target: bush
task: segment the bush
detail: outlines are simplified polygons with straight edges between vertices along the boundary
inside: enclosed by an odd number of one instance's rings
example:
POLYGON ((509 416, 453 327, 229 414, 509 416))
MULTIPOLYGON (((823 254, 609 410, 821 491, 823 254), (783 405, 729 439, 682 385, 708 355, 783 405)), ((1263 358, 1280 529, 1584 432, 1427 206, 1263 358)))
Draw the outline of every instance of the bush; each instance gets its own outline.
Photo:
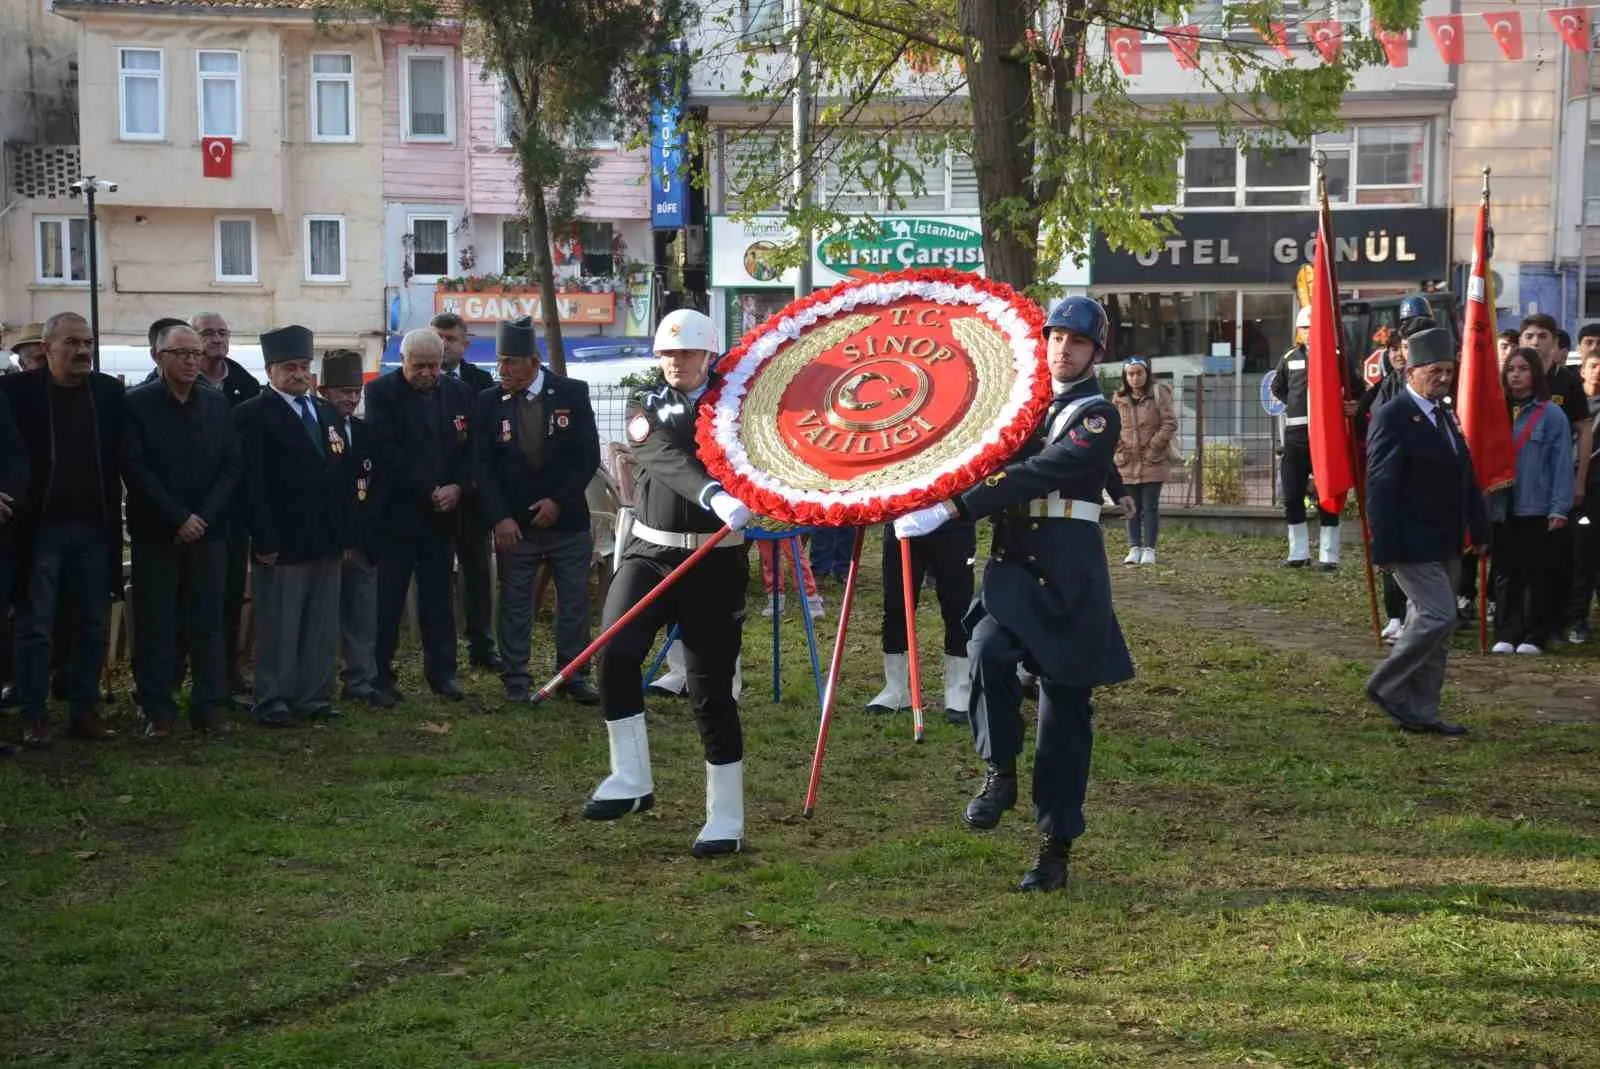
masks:
MULTIPOLYGON (((1244 474, 1245 468, 1245 452, 1242 446, 1224 443, 1207 443, 1204 454, 1203 485, 1204 499, 1207 504, 1227 505, 1244 503, 1246 499, 1244 474)), ((1189 462, 1193 463, 1192 455, 1189 462)))

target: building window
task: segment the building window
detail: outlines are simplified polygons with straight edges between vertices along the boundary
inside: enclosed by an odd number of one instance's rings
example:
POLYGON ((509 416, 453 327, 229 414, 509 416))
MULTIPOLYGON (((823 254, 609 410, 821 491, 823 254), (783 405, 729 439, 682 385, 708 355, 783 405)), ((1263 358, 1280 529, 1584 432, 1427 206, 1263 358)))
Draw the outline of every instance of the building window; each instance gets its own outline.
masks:
POLYGON ((522 131, 516 100, 508 82, 502 77, 498 84, 496 143, 499 147, 506 148, 512 147, 521 137, 522 131))
POLYGON ((1183 187, 1182 202, 1183 207, 1232 207, 1235 203, 1239 162, 1237 149, 1231 145, 1223 145, 1217 131, 1205 130, 1193 133, 1183 159, 1182 170, 1183 187))
MULTIPOLYGON (((1303 207, 1315 204, 1315 171, 1312 164, 1313 149, 1302 145, 1245 148, 1222 142, 1215 130, 1194 131, 1180 164, 1181 190, 1179 206, 1186 208, 1303 207)), ((1421 205, 1426 200, 1426 124, 1419 124, 1357 126, 1338 133, 1319 135, 1313 141, 1314 149, 1327 155, 1326 181, 1330 204, 1421 205)))
POLYGON ((412 280, 423 283, 434 282, 450 273, 450 247, 451 219, 446 216, 412 216, 408 222, 408 231, 410 235, 412 280))
POLYGON ((613 121, 609 116, 594 116, 579 126, 570 139, 575 147, 603 150, 616 149, 618 144, 613 121))
POLYGON ((772 45, 781 43, 785 30, 785 0, 740 0, 741 39, 743 43, 755 45, 772 45))
POLYGON ((1424 129, 1421 125, 1399 125, 1395 126, 1363 126, 1356 129, 1356 204, 1422 204, 1424 199, 1425 142, 1424 129))
POLYGON ((521 218, 507 218, 502 221, 501 231, 502 237, 502 275, 528 277, 532 272, 532 260, 527 225, 521 218))
POLYGON ((402 71, 403 91, 404 139, 408 141, 431 142, 450 142, 453 138, 453 86, 449 56, 442 53, 413 52, 405 55, 402 71))
POLYGON ((311 59, 311 140, 326 142, 349 142, 355 140, 355 88, 353 55, 346 53, 313 53, 311 59))
POLYGON ((347 282, 345 220, 342 216, 310 215, 305 218, 305 279, 309 282, 347 282))
POLYGON ((163 115, 164 110, 163 54, 159 49, 121 48, 119 52, 119 130, 121 138, 127 140, 161 140, 164 135, 163 115))
POLYGON ((1245 204, 1252 207, 1302 207, 1310 204, 1310 187, 1312 171, 1310 149, 1304 146, 1253 147, 1244 152, 1245 204))
POLYGON ((1589 131, 1585 156, 1583 184, 1582 188, 1586 197, 1584 204, 1583 225, 1588 226, 1600 225, 1600 121, 1589 126, 1589 131))
POLYGON ((970 155, 953 149, 950 155, 949 178, 949 209, 953 212, 977 213, 980 205, 977 179, 974 165, 970 155))
POLYGON ((197 55, 198 78, 199 132, 200 137, 227 137, 239 142, 243 138, 243 124, 241 54, 236 51, 199 51, 197 55))
POLYGON ((612 224, 604 223, 581 222, 578 228, 579 240, 583 248, 582 275, 592 277, 612 277, 617 271, 613 250, 614 236, 612 224))
POLYGON ((218 218, 215 227, 215 266, 216 281, 227 283, 253 283, 258 282, 256 234, 255 220, 248 218, 218 218))
POLYGON ((87 223, 86 218, 64 217, 40 217, 35 220, 36 281, 41 284, 86 284, 88 280, 87 223))

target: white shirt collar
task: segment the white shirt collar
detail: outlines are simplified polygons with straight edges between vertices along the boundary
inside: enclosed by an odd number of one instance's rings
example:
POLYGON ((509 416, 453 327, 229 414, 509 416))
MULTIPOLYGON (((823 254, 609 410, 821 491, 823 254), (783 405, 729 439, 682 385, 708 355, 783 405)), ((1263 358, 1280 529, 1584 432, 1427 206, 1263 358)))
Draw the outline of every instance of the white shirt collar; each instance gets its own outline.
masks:
POLYGON ((1424 397, 1408 384, 1406 388, 1413 400, 1428 418, 1432 422, 1437 423, 1436 409, 1437 403, 1424 397))
POLYGON ((1091 371, 1075 379, 1065 383, 1052 379, 1052 383, 1053 393, 1055 397, 1060 397, 1074 389, 1088 379, 1093 372, 1091 371))
POLYGON ((535 378, 525 392, 526 398, 530 400, 536 399, 542 391, 545 380, 545 371, 541 365, 536 374, 535 378))
MULTIPOLYGON (((297 397, 278 389, 276 386, 269 387, 288 403, 291 409, 298 417, 302 417, 301 397, 297 397)), ((309 397, 309 393, 301 396, 304 397, 309 397)))

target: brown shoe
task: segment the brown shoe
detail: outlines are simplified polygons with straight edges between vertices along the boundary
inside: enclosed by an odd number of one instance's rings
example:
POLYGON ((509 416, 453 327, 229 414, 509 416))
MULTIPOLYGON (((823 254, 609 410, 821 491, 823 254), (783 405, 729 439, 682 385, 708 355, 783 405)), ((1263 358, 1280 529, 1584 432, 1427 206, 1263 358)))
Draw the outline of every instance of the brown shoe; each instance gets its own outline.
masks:
POLYGON ((47 747, 51 745, 53 740, 51 729, 47 721, 40 721, 36 723, 25 723, 23 731, 23 743, 30 747, 47 747))
POLYGON ((217 709, 212 709, 191 718, 191 725, 196 732, 223 734, 231 732, 234 728, 233 722, 227 719, 223 712, 217 709))
POLYGON ((115 737, 116 732, 108 728, 97 714, 91 713, 74 720, 69 724, 68 733, 69 737, 87 741, 105 741, 115 737))

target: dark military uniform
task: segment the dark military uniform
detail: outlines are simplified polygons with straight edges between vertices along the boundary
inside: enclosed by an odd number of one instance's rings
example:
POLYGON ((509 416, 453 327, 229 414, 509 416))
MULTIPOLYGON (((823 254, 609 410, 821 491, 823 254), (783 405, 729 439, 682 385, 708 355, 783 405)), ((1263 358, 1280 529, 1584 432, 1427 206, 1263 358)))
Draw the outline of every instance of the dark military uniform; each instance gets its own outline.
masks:
POLYGON ((994 517, 994 548, 968 621, 972 636, 968 648, 973 681, 971 712, 976 749, 993 766, 1012 767, 1023 746, 1022 687, 1016 674, 1019 663, 1040 676, 1040 702, 1033 781, 1034 818, 1042 834, 1069 840, 1081 834, 1092 743, 1091 688, 1131 679, 1134 669, 1112 608, 1109 575, 1098 516, 1120 431, 1119 414, 1090 374, 1055 399, 1038 430, 1014 460, 954 501, 962 518, 994 517))
MULTIPOLYGON (((458 583, 462 599, 464 634, 472 664, 493 668, 498 658, 495 638, 491 632, 491 600, 489 558, 491 521, 485 516, 481 498, 475 486, 467 486, 464 490, 459 510, 461 517, 455 548, 459 570, 458 583)), ((443 370, 442 376, 463 383, 473 398, 495 386, 494 376, 478 366, 462 361, 456 368, 443 370)))
MULTIPOLYGON (((643 663, 662 625, 676 621, 687 664, 688 690, 709 765, 722 765, 742 760, 742 732, 732 688, 735 665, 740 653, 748 571, 748 547, 741 534, 733 533, 613 639, 600 656, 599 680, 602 705, 607 721, 640 714, 643 663)), ((692 398, 664 384, 636 399, 629 409, 625 433, 640 465, 635 496, 635 520, 604 608, 604 626, 609 627, 723 524, 707 505, 720 488, 695 456, 695 425, 699 394, 692 398)))
MULTIPOLYGON (((1280 469, 1285 521, 1292 527, 1306 523, 1305 497, 1312 472, 1309 432, 1307 349, 1303 346, 1296 346, 1285 353, 1276 370, 1271 388, 1272 395, 1286 405, 1283 455, 1280 469)), ((1318 508, 1319 525, 1337 528, 1339 515, 1318 508)), ((1307 556, 1297 556, 1295 549, 1291 547, 1291 559, 1308 559, 1309 541, 1306 542, 1307 556)))

